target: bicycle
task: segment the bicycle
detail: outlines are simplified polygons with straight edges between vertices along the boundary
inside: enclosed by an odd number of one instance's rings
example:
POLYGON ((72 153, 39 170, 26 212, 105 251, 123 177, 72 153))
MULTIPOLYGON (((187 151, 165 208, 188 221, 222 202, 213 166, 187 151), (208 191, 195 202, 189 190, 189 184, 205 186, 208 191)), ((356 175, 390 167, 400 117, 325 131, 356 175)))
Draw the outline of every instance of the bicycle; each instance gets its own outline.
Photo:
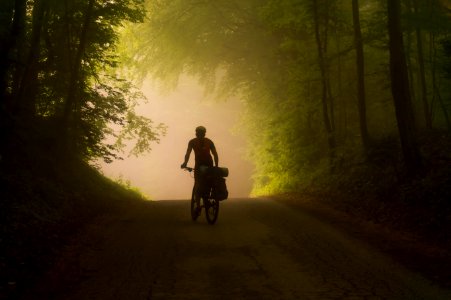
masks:
MULTIPOLYGON (((216 198, 213 192, 213 186, 212 181, 214 178, 214 176, 221 176, 226 177, 229 171, 225 168, 216 168, 220 172, 209 172, 210 170, 214 170, 216 169, 207 167, 203 168, 201 167, 199 171, 200 175, 199 176, 200 178, 194 184, 191 198, 191 202, 190 206, 191 210, 191 216, 193 221, 196 221, 201 214, 202 209, 204 208, 207 222, 212 225, 216 222, 218 217, 219 211, 219 205, 220 199, 216 198)), ((184 169, 190 172, 194 171, 194 168, 186 167, 184 169)))

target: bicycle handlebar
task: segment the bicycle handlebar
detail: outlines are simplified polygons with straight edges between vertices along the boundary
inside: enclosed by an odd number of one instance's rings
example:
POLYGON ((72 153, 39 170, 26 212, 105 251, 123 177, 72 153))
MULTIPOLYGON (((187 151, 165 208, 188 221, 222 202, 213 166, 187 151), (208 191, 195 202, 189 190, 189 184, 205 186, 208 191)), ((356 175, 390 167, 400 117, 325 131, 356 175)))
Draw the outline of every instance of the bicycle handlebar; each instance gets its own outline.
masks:
POLYGON ((190 172, 191 172, 195 169, 194 168, 188 167, 182 167, 182 169, 184 169, 190 172))

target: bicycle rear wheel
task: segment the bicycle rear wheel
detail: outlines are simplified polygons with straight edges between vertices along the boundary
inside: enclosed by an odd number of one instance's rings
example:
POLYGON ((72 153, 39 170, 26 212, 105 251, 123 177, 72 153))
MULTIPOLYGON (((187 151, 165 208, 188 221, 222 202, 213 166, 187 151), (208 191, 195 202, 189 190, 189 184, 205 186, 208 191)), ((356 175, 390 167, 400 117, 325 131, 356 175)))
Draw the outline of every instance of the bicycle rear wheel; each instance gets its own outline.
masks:
POLYGON ((206 213, 206 218, 208 223, 212 225, 217 221, 219 210, 219 201, 218 201, 215 199, 209 198, 205 199, 204 197, 204 202, 206 213))

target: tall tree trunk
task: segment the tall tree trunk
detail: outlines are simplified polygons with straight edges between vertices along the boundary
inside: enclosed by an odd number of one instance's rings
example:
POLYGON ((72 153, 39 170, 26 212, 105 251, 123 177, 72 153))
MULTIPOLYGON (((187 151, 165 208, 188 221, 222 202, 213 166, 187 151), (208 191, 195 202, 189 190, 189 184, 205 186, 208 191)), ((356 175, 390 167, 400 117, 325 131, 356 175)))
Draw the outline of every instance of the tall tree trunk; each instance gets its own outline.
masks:
MULTIPOLYGON (((412 101, 416 102, 415 101, 416 98, 417 100, 416 92, 415 75, 413 71, 414 67, 412 60, 412 34, 410 30, 406 33, 405 32, 406 37, 405 39, 407 43, 405 48, 406 52, 406 60, 408 72, 409 82, 410 93, 412 101)), ((413 14, 412 1, 413 0, 409 0, 406 2, 410 13, 413 14)))
POLYGON ((364 57, 363 46, 360 23, 359 6, 359 0, 352 0, 353 19, 354 33, 354 38, 356 54, 357 79, 357 93, 358 103, 359 119, 360 131, 363 148, 367 152, 369 145, 369 138, 367 126, 366 105, 365 93, 364 62, 364 57))
POLYGON ((71 141, 74 142, 74 133, 76 125, 79 120, 75 120, 76 112, 79 108, 79 96, 78 92, 80 85, 80 79, 81 63, 85 52, 87 41, 87 36, 92 17, 93 7, 94 9, 95 0, 89 0, 89 2, 84 15, 84 20, 79 38, 79 42, 70 76, 67 96, 63 113, 63 124, 64 136, 62 137, 65 141, 66 147, 71 147, 72 149, 71 141))
POLYGON ((10 28, 9 33, 6 29, 5 35, 0 38, 0 105, 2 110, 5 110, 6 100, 8 95, 7 91, 8 87, 8 74, 11 70, 11 61, 12 51, 16 48, 18 41, 18 37, 22 36, 25 29, 23 26, 25 21, 26 11, 26 0, 10 0, 5 3, 2 3, 2 15, 0 21, 0 26, 5 29, 10 28))
MULTIPOLYGON (((337 87, 337 91, 336 104, 339 109, 339 114, 337 113, 337 118, 335 129, 337 139, 338 138, 345 143, 347 139, 346 116, 346 100, 343 94, 343 67, 342 56, 338 54, 337 61, 337 67, 336 71, 337 73, 336 77, 337 87)), ((334 29, 334 37, 336 40, 336 53, 341 53, 341 35, 334 29)))
POLYGON ((404 52, 403 37, 401 29, 401 9, 400 0, 387 0, 388 23, 390 62, 391 86, 401 144, 405 164, 408 171, 415 173, 421 168, 421 158, 416 139, 416 133, 415 122, 408 81, 406 61, 404 52))
MULTIPOLYGON (((18 20, 14 13, 16 12, 14 5, 18 3, 17 1, 10 0, 6 2, 2 2, 2 12, 0 15, 0 28, 3 30, 0 33, 0 137, 1 135, 0 144, 0 154, 5 160, 7 149, 10 144, 11 129, 11 120, 9 116, 10 114, 7 105, 9 97, 8 89, 9 81, 8 77, 11 65, 10 54, 14 47, 15 41, 14 27, 13 23, 18 20)), ((20 0, 24 3, 25 3, 25 0, 20 0)))
POLYGON ((330 163, 330 167, 333 167, 334 160, 335 156, 335 152, 336 144, 335 137, 333 129, 329 115, 328 102, 328 86, 326 64, 324 52, 323 43, 321 39, 320 28, 320 21, 318 9, 318 5, 317 0, 313 0, 314 27, 315 31, 315 36, 317 47, 318 62, 320 70, 322 91, 322 96, 321 98, 322 102, 323 120, 326 132, 328 136, 329 155, 330 163))
MULTIPOLYGON (((425 120, 425 124, 427 129, 432 129, 432 122, 428 100, 427 93, 427 88, 424 62, 423 45, 420 27, 416 26, 415 30, 417 43, 417 49, 419 69, 419 73, 421 88, 421 97, 422 101, 425 120)), ((417 0, 413 0, 413 6, 415 15, 418 15, 418 5, 417 0)))
POLYGON ((33 14, 32 27, 30 47, 22 78, 18 87, 18 91, 16 97, 16 101, 15 105, 19 113, 22 117, 29 118, 33 117, 36 113, 36 100, 38 89, 38 67, 40 52, 41 34, 43 25, 43 21, 46 4, 46 0, 34 0, 33 14))
POLYGON ((325 72, 324 71, 326 86, 327 96, 326 98, 328 102, 330 123, 332 130, 334 133, 334 139, 336 138, 335 109, 335 103, 334 98, 332 94, 332 90, 330 76, 330 66, 327 57, 329 41, 329 24, 330 20, 329 7, 328 9, 329 4, 329 0, 326 0, 322 5, 327 8, 324 12, 324 16, 320 17, 318 12, 318 17, 317 20, 319 25, 322 18, 324 23, 323 33, 319 35, 320 39, 319 41, 322 46, 322 55, 324 64, 324 68, 325 72))
POLYGON ((435 34, 431 33, 430 38, 430 51, 431 59, 430 57, 432 68, 431 66, 432 82, 433 92, 432 99, 430 107, 430 117, 433 122, 434 118, 434 114, 435 110, 434 105, 436 98, 442 111, 445 121, 447 129, 451 132, 451 123, 447 108, 441 96, 440 91, 439 83, 437 80, 437 53, 435 45, 435 34))
POLYGON ((12 73, 11 86, 10 88, 12 96, 11 95, 12 101, 16 100, 18 95, 21 81, 26 64, 26 45, 28 44, 26 40, 26 3, 24 3, 17 8, 15 8, 20 10, 19 12, 15 11, 21 16, 19 19, 20 24, 17 24, 19 30, 17 30, 15 35, 16 43, 14 59, 15 61, 14 68, 11 69, 12 73))
POLYGON ((450 133, 451 131, 451 123, 449 115, 445 104, 443 101, 442 97, 441 97, 439 88, 436 86, 434 86, 434 89, 439 102, 439 104, 442 110, 447 128, 450 133))
POLYGON ((12 99, 10 91, 11 83, 10 75, 14 73, 14 69, 19 67, 18 63, 13 63, 13 58, 17 52, 18 41, 19 37, 24 36, 25 29, 26 7, 26 0, 9 0, 2 2, 1 7, 2 13, 0 17, 0 26, 4 31, 0 37, 0 137, 0 153, 7 160, 8 153, 17 149, 11 149, 15 143, 11 141, 14 137, 13 129, 14 125, 12 99))

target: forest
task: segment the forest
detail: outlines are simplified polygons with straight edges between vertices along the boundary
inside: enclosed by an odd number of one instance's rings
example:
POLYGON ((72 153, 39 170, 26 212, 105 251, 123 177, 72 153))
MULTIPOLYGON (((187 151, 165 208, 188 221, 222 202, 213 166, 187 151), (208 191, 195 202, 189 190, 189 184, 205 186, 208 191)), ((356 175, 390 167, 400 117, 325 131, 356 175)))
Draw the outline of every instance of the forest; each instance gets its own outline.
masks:
POLYGON ((433 138, 426 143, 441 143, 450 130, 449 110, 449 36, 450 16, 447 4, 439 1, 286 1, 183 1, 152 1, 147 5, 148 21, 127 29, 127 35, 136 37, 135 43, 126 43, 126 52, 132 55, 131 62, 144 74, 149 74, 169 84, 175 84, 180 74, 187 73, 198 78, 208 91, 223 97, 238 95, 246 105, 242 125, 249 140, 249 159, 256 163, 254 194, 278 193, 297 188, 326 173, 340 172, 351 166, 371 163, 377 160, 376 165, 393 167, 398 176, 418 174, 430 167, 428 160, 421 151, 423 137, 433 138))
POLYGON ((451 4, 446 1, 432 0, 380 1, 298 0, 266 1, 146 1, 147 20, 127 26, 122 33, 128 38, 120 45, 120 54, 138 81, 148 75, 165 83, 168 88, 174 87, 182 74, 188 74, 198 79, 208 92, 220 99, 237 96, 245 104, 239 128, 247 137, 247 157, 254 165, 252 196, 277 195, 294 192, 312 196, 340 208, 376 221, 424 227, 444 238, 450 223, 451 151, 450 131, 451 91, 448 84, 451 75, 450 54, 451 4))
POLYGON ((67 213, 80 204, 94 206, 87 198, 112 185, 95 170, 95 162, 102 159, 108 162, 121 158, 126 144, 133 143, 130 154, 139 155, 151 150, 153 144, 164 138, 166 127, 136 113, 135 106, 146 100, 139 88, 140 83, 146 76, 160 81, 169 89, 176 86, 181 75, 188 75, 198 79, 207 92, 222 100, 237 96, 245 106, 239 127, 247 139, 247 158, 255 165, 252 196, 304 193, 332 202, 334 206, 361 214, 382 222, 416 224, 429 233, 436 232, 439 238, 449 240, 447 230, 451 229, 451 84, 451 2, 444 0, 252 0, 2 0, 0 15, 0 216, 3 236, 17 234, 8 225, 28 217, 41 224, 50 218, 53 225, 63 218, 58 214, 63 208, 67 213), (82 178, 96 177, 97 187, 82 178))

